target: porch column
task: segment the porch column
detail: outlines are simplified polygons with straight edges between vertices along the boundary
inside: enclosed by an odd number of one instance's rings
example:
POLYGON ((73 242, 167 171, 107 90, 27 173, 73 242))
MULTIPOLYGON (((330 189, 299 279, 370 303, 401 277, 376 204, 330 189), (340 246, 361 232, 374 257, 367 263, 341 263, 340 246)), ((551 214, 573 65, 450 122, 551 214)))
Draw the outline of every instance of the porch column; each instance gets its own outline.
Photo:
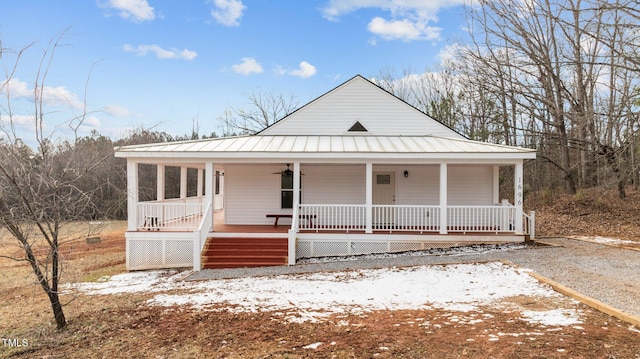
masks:
POLYGON ((214 231, 214 180, 215 174, 214 167, 214 163, 208 161, 205 165, 205 197, 204 201, 203 206, 208 206, 206 205, 211 204, 212 208, 211 209, 210 226, 210 231, 214 231))
POLYGON ((203 169, 199 168, 197 171, 197 197, 202 197, 203 195, 203 169))
POLYGON ((159 201, 163 201, 165 198, 165 165, 157 165, 157 192, 156 199, 159 201))
POLYGON ((448 170, 447 163, 441 163, 440 166, 439 200, 440 210, 440 234, 447 234, 448 211, 447 209, 448 205, 448 201, 447 194, 448 188, 447 184, 448 178, 448 170))
POLYGON ((372 224, 373 220, 373 178, 372 163, 367 161, 366 166, 366 183, 365 187, 366 189, 365 212, 365 233, 373 233, 373 228, 372 224))
POLYGON ((139 198, 138 177, 138 163, 131 159, 127 159, 127 197, 128 219, 128 231, 135 231, 137 228, 137 222, 138 216, 137 211, 139 198))
POLYGON ((516 210, 515 217, 514 221, 516 234, 520 234, 523 233, 523 160, 519 160, 515 165, 514 176, 514 203, 516 210))
POLYGON ((181 167, 180 178, 180 198, 183 199, 187 197, 187 167, 182 166, 184 167, 181 167))
POLYGON ((293 167, 293 208, 292 227, 297 230, 298 214, 299 210, 300 198, 300 186, 301 188, 300 179, 300 162, 294 162, 293 167), (294 227, 293 224, 297 224, 294 227))
POLYGON ((493 173, 492 177, 493 181, 493 205, 498 204, 500 203, 499 192, 499 166, 493 166, 493 173))
POLYGON ((288 232, 288 265, 295 265, 297 244, 296 242, 298 228, 299 216, 300 194, 300 162, 294 162, 293 167, 293 184, 292 225, 288 232))

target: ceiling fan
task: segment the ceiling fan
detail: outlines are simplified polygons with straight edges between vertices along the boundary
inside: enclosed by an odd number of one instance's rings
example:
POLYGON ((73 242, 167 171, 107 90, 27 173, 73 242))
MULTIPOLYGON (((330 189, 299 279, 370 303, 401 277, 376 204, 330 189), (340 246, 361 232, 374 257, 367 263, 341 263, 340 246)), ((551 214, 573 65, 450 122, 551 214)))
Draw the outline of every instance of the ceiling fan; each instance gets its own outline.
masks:
MULTIPOLYGON (((288 176, 293 175, 293 171, 290 168, 290 164, 288 163, 286 164, 287 168, 286 169, 278 172, 274 172, 271 174, 282 175, 286 175, 288 176)), ((301 172, 300 175, 304 175, 305 174, 301 172)))

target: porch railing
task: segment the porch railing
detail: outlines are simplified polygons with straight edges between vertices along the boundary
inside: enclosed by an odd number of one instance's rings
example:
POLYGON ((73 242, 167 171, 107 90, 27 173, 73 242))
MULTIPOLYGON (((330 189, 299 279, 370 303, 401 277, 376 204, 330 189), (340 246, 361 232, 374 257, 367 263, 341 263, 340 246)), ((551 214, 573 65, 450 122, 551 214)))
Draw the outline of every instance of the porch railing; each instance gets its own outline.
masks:
MULTIPOLYGON (((440 232, 440 219, 441 213, 440 206, 400 205, 372 205, 372 231, 382 230, 392 232, 440 232)), ((515 222, 516 208, 512 206, 447 206, 447 231, 456 232, 483 232, 504 233, 515 232, 516 228, 515 222)), ((364 230, 366 226, 366 205, 322 204, 301 204, 299 208, 300 219, 297 230, 336 231, 364 230)), ((532 225, 528 224, 524 228, 526 233, 530 233, 532 225)))
POLYGON ((373 218, 372 229, 377 230, 404 231, 416 231, 420 232, 427 231, 438 231, 440 226, 439 222, 440 212, 439 206, 400 205, 373 205, 373 218))
POLYGON ((316 204, 300 204, 299 209, 300 219, 298 223, 298 229, 305 230, 337 230, 341 231, 358 230, 364 230, 366 222, 366 205, 316 204))
POLYGON ((137 203, 137 228, 140 230, 159 230, 163 229, 180 230, 186 230, 191 231, 197 229, 200 223, 204 210, 201 202, 201 198, 189 198, 185 199, 175 199, 162 201, 144 202, 137 203))
POLYGON ((516 208, 513 206, 448 206, 447 220, 448 230, 455 232, 515 232, 515 220, 516 208))
POLYGON ((193 237, 193 254, 194 258, 193 263, 193 270, 197 271, 201 270, 202 265, 201 260, 201 254, 206 242, 206 239, 212 226, 211 218, 212 212, 212 203, 208 203, 205 208, 198 227, 194 232, 193 237))
POLYGON ((529 234, 529 237, 532 241, 535 237, 535 211, 532 211, 528 214, 523 214, 523 229, 524 233, 529 234))

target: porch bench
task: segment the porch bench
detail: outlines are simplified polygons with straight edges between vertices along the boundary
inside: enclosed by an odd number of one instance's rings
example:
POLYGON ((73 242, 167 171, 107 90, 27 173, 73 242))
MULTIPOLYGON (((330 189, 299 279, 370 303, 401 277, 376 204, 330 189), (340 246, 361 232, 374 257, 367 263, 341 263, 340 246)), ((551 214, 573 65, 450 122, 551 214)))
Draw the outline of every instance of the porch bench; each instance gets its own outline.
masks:
MULTIPOLYGON (((275 218, 274 225, 274 227, 277 227, 279 219, 282 218, 291 218, 294 216, 291 214, 267 214, 266 217, 269 218, 275 218)), ((312 219, 316 218, 316 215, 303 214, 299 214, 299 218, 308 220, 309 222, 309 226, 312 227, 313 225, 312 219)))

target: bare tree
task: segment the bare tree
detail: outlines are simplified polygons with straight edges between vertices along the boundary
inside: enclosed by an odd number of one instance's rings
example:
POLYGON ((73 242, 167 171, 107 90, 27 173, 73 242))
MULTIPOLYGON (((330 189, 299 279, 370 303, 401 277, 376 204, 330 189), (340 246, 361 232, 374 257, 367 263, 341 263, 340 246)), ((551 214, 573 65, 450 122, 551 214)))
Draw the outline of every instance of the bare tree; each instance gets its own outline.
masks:
POLYGON ((254 134, 270 126, 277 121, 291 113, 297 108, 298 104, 296 97, 292 94, 288 96, 271 92, 263 92, 259 90, 250 94, 248 98, 250 104, 246 107, 236 108, 231 108, 225 111, 224 115, 219 119, 222 124, 224 136, 235 134, 254 134))
MULTIPOLYGON (((46 82, 52 59, 63 38, 64 32, 54 39, 44 51, 33 84, 33 111, 28 115, 15 112, 13 106, 14 101, 11 85, 22 55, 29 47, 18 51, 12 64, 5 66, 5 79, 0 85, 0 92, 5 96, 0 108, 0 223, 15 240, 17 250, 8 257, 17 261, 26 261, 32 270, 37 282, 49 298, 57 328, 62 329, 67 325, 60 297, 60 287, 65 255, 62 249, 67 239, 65 230, 69 224, 82 219, 94 212, 92 193, 79 189, 79 182, 93 171, 104 159, 113 155, 94 154, 85 151, 79 152, 75 142, 78 138, 77 132, 86 115, 85 106, 78 110, 78 104, 70 105, 69 118, 55 123, 49 117, 51 113, 46 108, 46 82), (55 143, 52 127, 69 129, 75 138, 70 142, 55 143), (32 148, 23 141, 23 134, 28 135, 36 145, 32 148), (31 125, 29 132, 23 133, 19 125, 27 123, 31 125)), ((0 56, 4 62, 8 49, 2 49, 0 56)))
POLYGON ((634 90, 638 85, 638 63, 637 59, 638 21, 637 0, 534 0, 523 2, 515 2, 504 0, 482 0, 480 6, 468 6, 473 47, 465 48, 464 57, 478 65, 471 67, 481 71, 478 83, 483 83, 495 97, 506 132, 519 138, 519 131, 529 138, 535 138, 541 158, 560 171, 567 191, 574 194, 578 187, 592 186, 607 178, 615 178, 621 197, 624 196, 624 184, 629 170, 624 168, 623 155, 629 152, 637 124, 631 123, 634 90), (601 175, 601 166, 608 168, 609 175, 601 175), (531 119, 517 119, 526 113, 531 119))

